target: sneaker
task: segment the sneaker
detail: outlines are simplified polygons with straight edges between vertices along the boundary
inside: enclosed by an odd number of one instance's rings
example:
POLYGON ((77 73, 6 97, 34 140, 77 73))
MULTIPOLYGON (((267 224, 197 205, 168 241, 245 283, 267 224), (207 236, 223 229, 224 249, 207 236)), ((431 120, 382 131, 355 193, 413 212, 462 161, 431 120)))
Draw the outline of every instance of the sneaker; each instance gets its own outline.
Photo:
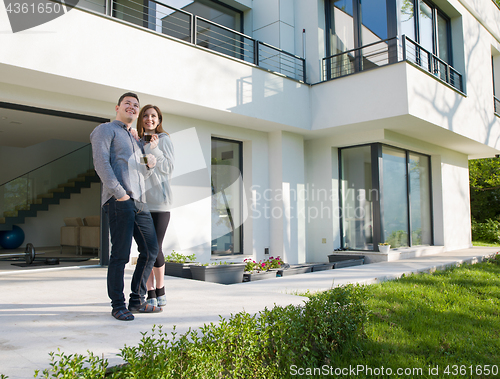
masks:
POLYGON ((166 295, 162 295, 162 296, 157 297, 157 304, 159 307, 163 307, 166 306, 167 302, 166 295))
POLYGON ((132 306, 129 304, 128 310, 132 313, 157 313, 162 312, 162 308, 155 306, 152 305, 146 302, 145 301, 142 305, 132 306))
POLYGON ((158 306, 159 306, 159 304, 157 300, 157 298, 150 298, 146 300, 147 303, 155 307, 158 306))

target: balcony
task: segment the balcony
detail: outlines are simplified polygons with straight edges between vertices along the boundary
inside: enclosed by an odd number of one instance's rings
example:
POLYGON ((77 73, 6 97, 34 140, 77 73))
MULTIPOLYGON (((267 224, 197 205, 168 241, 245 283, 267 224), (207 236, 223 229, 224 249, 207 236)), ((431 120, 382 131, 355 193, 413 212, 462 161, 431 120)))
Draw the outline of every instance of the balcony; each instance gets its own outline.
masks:
POLYGON ((390 64, 405 61, 409 62, 421 68, 435 76, 437 79, 446 83, 461 92, 463 92, 463 79, 461 74, 451 66, 433 54, 426 50, 417 43, 409 38, 403 35, 401 39, 396 37, 369 44, 359 48, 346 51, 323 59, 322 66, 322 81, 326 81, 335 79, 359 72, 365 71, 384 66, 390 64))
POLYGON ((144 1, 124 0, 103 0, 106 2, 99 2, 99 0, 85 0, 79 2, 78 7, 95 11, 145 28, 230 57, 253 64, 259 67, 298 81, 305 82, 305 59, 280 49, 236 31, 180 9, 172 7, 155 0, 144 1))

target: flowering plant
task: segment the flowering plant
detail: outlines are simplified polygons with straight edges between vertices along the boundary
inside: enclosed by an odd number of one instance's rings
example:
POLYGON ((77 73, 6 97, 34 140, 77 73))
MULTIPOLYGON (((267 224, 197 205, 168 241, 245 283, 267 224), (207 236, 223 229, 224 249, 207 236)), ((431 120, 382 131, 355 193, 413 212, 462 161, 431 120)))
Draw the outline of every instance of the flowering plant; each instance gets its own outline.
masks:
POLYGON ((276 258, 272 257, 270 257, 268 261, 269 263, 269 268, 271 269, 276 268, 280 268, 284 263, 282 259, 278 256, 276 258))
POLYGON ((245 271, 251 272, 254 271, 267 271, 270 269, 276 268, 280 268, 284 263, 281 259, 280 257, 271 257, 267 260, 256 262, 255 260, 249 258, 244 260, 245 264, 246 262, 245 271))
POLYGON ((388 244, 390 243, 379 243, 379 245, 386 246, 390 245, 388 244))

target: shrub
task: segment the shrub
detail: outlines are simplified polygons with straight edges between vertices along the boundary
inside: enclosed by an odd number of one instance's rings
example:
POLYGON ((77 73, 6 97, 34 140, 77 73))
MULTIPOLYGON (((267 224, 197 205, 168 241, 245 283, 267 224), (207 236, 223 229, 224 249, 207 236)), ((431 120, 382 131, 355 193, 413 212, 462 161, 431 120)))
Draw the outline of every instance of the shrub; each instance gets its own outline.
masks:
MULTIPOLYGON (((175 330, 169 334, 162 331, 162 327, 153 327, 152 333, 143 333, 141 340, 137 347, 124 347, 119 354, 127 364, 106 371, 109 378, 187 378, 191 379, 204 378, 253 378, 280 379, 288 376, 291 364, 300 367, 317 367, 334 361, 336 356, 363 335, 363 326, 367 318, 364 287, 350 285, 311 295, 305 305, 267 308, 255 315, 242 312, 233 315, 227 320, 221 317, 219 324, 205 325, 198 330, 189 330, 185 334, 178 336, 175 330)), ((54 377, 93 377, 102 377, 102 370, 106 368, 108 362, 91 355, 89 359, 79 358, 78 363, 70 365, 79 369, 69 371, 68 364, 52 363, 54 377), (90 362, 92 367, 82 367, 81 362, 90 362), (97 374, 96 367, 101 370, 97 374)), ((58 355, 65 362, 69 360, 63 355, 58 355)))
POLYGON ((476 222, 473 218, 471 227, 472 229, 472 239, 475 241, 489 242, 496 243, 500 243, 500 222, 489 219, 482 223, 476 222))
POLYGON ((196 259, 196 254, 186 255, 180 253, 176 253, 173 249, 171 254, 165 256, 165 260, 169 262, 182 263, 190 262, 194 262, 196 259))

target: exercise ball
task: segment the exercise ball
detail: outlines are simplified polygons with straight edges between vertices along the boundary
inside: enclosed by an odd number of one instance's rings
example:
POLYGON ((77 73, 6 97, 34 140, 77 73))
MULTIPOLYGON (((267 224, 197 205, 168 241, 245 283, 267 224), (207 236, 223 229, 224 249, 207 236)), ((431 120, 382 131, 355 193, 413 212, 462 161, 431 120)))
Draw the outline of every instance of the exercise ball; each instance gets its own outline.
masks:
POLYGON ((18 225, 14 225, 12 230, 4 231, 0 231, 0 246, 5 249, 15 249, 19 247, 24 242, 25 236, 24 232, 18 225))

